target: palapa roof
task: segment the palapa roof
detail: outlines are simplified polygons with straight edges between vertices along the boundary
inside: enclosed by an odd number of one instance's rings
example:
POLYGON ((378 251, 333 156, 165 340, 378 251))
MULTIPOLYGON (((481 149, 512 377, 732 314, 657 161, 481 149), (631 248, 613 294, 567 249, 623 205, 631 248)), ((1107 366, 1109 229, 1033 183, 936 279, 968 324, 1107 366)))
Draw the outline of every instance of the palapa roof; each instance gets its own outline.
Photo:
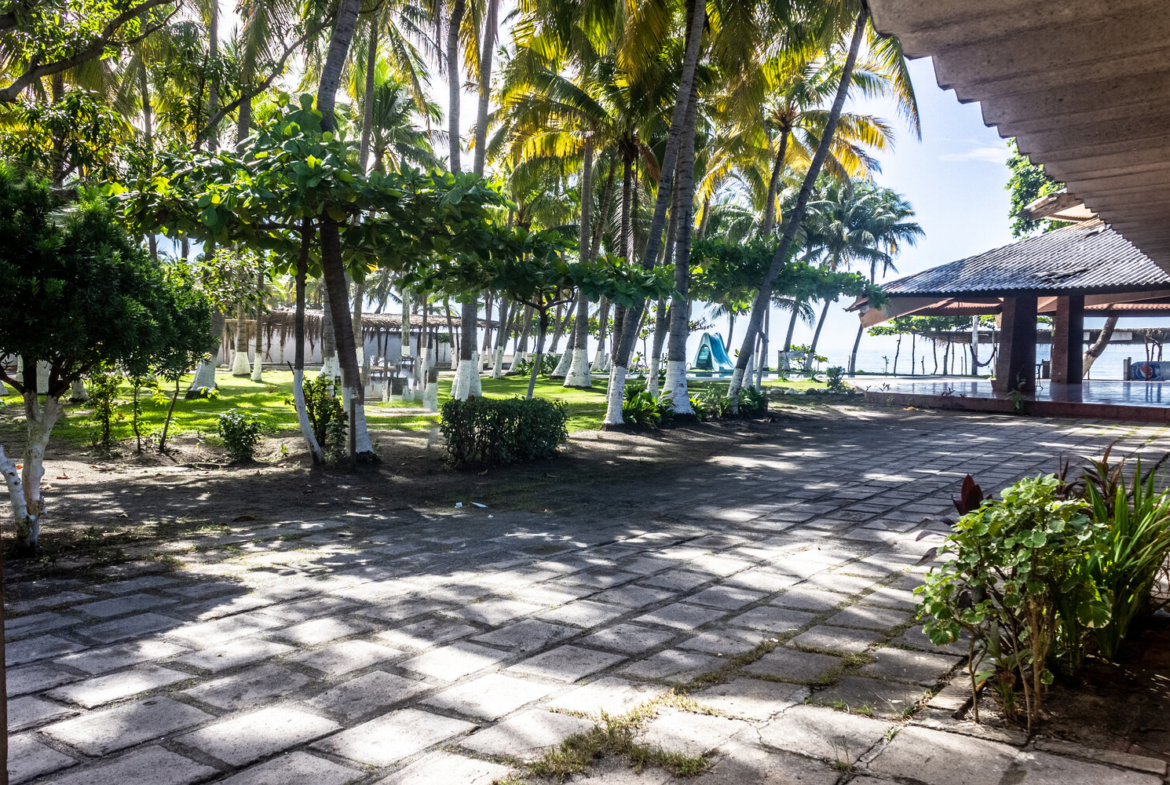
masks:
POLYGON ((891 297, 952 297, 966 295, 989 296, 1030 293, 1049 295, 1092 294, 1147 291, 1170 288, 1170 276, 1121 235, 1099 222, 1049 232, 917 273, 882 285, 882 289, 891 297))

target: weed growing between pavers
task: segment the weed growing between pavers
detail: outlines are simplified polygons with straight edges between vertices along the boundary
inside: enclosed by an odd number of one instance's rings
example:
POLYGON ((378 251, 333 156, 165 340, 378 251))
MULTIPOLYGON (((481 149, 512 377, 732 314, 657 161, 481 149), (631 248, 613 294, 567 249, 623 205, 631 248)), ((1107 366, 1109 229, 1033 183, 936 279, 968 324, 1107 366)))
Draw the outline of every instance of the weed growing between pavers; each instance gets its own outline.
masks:
MULTIPOLYGON (((667 703, 668 699, 660 698, 645 703, 618 717, 612 717, 602 711, 600 724, 586 732, 572 735, 563 740, 558 748, 527 764, 513 762, 513 765, 522 766, 533 776, 564 781, 571 775, 588 771, 594 761, 608 754, 626 759, 632 769, 639 774, 647 767, 661 768, 681 777, 697 776, 710 769, 711 761, 707 755, 694 756, 652 748, 634 741, 638 731, 644 723, 655 716, 659 708, 667 703)), ((509 780, 497 780, 492 785, 509 785, 509 780)))

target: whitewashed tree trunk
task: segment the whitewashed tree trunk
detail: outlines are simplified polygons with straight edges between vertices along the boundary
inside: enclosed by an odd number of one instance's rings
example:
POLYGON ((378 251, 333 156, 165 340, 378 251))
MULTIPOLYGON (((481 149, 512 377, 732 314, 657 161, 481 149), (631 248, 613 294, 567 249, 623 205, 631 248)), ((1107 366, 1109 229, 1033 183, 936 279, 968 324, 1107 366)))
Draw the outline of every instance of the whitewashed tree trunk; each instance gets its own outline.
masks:
MULTIPOLYGON (((256 328, 256 334, 254 342, 254 359, 251 377, 251 381, 258 383, 263 383, 263 358, 264 354, 263 341, 263 317, 261 308, 258 307, 257 311, 256 328)), ((263 275, 261 272, 258 276, 258 286, 263 287, 263 275)))
POLYGON ((242 305, 237 308, 237 318, 235 348, 235 356, 233 362, 232 375, 238 377, 246 377, 251 375, 251 367, 248 360, 248 353, 247 330, 244 309, 242 305))
POLYGON ((373 455, 374 451, 370 440, 365 416, 364 405, 358 395, 360 391, 348 385, 342 384, 342 391, 343 405, 348 417, 350 410, 350 402, 355 396, 359 398, 353 412, 353 421, 349 426, 354 429, 355 451, 359 456, 366 454, 373 455))
POLYGON ((738 393, 742 388, 742 384, 745 372, 745 369, 735 366, 729 385, 729 390, 735 390, 736 396, 732 398, 732 414, 738 414, 738 393))
POLYGON ((621 426, 624 422, 622 413, 623 395, 627 371, 625 367, 615 365, 610 373, 609 387, 607 393, 607 410, 603 422, 603 426, 621 426))
POLYGON ((571 367, 573 356, 575 350, 566 347, 566 350, 560 357, 552 375, 551 378, 566 378, 571 367))
POLYGON ((497 346, 495 353, 492 373, 491 375, 493 379, 498 379, 503 378, 503 360, 504 350, 503 346, 497 346))
POLYGON ((9 393, 5 385, 0 380, 0 397, 6 397, 9 393))
POLYGON ((40 405, 36 391, 25 391, 24 399, 28 438, 23 457, 23 467, 21 479, 23 494, 23 520, 16 520, 16 533, 18 541, 27 548, 35 546, 39 536, 39 527, 45 508, 40 486, 44 473, 44 457, 52 429, 61 414, 60 402, 52 396, 46 396, 44 406, 40 405))
POLYGON ((0 445, 0 472, 3 476, 7 486, 13 516, 15 532, 31 531, 37 528, 37 522, 31 519, 28 513, 20 470, 16 461, 6 456, 3 447, 0 445))
POLYGON ((674 404, 676 415, 695 415, 689 399, 689 393, 686 375, 686 361, 668 360, 662 391, 662 397, 669 396, 674 404))
POLYGON ((467 396, 471 397, 482 397, 482 381, 480 373, 481 365, 478 350, 473 350, 472 355, 471 371, 470 378, 471 386, 467 396))
POLYGON ((583 346, 579 347, 575 346, 572 352, 571 364, 566 376, 563 386, 567 388, 577 388, 586 389, 591 388, 590 366, 588 361, 587 348, 583 346))
POLYGON ((89 395, 81 379, 77 379, 72 382, 71 389, 70 401, 74 403, 81 403, 88 400, 89 395))
POLYGON ((303 382, 304 373, 303 368, 295 368, 293 372, 293 395, 295 408, 301 433, 312 456, 317 463, 325 463, 325 456, 323 450, 317 440, 312 428, 307 412, 304 395, 303 382))

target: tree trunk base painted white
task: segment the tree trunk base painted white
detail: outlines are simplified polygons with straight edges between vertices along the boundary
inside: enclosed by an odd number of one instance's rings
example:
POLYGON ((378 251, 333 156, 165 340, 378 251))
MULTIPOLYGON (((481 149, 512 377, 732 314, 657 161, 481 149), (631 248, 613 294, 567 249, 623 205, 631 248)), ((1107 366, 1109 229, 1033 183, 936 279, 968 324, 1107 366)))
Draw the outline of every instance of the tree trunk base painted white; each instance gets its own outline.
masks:
MULTIPOLYGON (((354 436, 355 450, 359 460, 376 460, 376 456, 371 443, 365 416, 364 405, 359 401, 354 408, 354 415, 352 425, 354 436)), ((350 401, 357 396, 357 390, 343 385, 342 389, 343 405, 348 417, 350 410, 350 401)))
POLYGON ((293 374, 293 399, 300 429, 310 453, 315 463, 325 463, 325 456, 313 432, 306 408, 303 387, 303 369, 294 369, 293 374))
POLYGON ((432 412, 436 412, 439 410, 438 401, 438 382, 429 382, 426 386, 423 396, 423 407, 425 411, 432 412))
POLYGON ((39 526, 45 510, 45 504, 41 492, 41 483, 44 473, 44 458, 51 432, 62 411, 60 403, 56 398, 46 397, 44 404, 40 404, 35 393, 25 392, 24 399, 28 438, 23 456, 23 472, 21 478, 24 496, 24 522, 17 525, 16 532, 18 542, 27 547, 35 547, 39 536, 39 526))
POLYGON ((690 402, 687 382, 685 361, 668 361, 662 392, 662 398, 669 397, 674 405, 676 415, 683 416, 693 416, 695 412, 690 402))
POLYGON ((731 410, 733 414, 738 414, 739 396, 742 388, 742 384, 744 376, 744 370, 737 366, 734 370, 729 385, 727 394, 731 401, 731 410))
POLYGON ((592 384, 587 348, 573 349, 571 363, 564 382, 563 386, 569 388, 590 389, 592 384))
POLYGON ((4 397, 9 395, 9 391, 1 380, 0 382, 0 397, 4 397))
POLYGON ((627 368, 615 365, 610 373, 609 388, 607 394, 607 410, 603 423, 603 427, 612 427, 624 424, 622 409, 624 398, 624 387, 627 374, 627 368))
POLYGON ((470 380, 471 386, 469 392, 469 397, 482 397, 482 379, 480 373, 481 364, 478 351, 473 351, 472 356, 472 371, 470 375, 470 380))
POLYGON ((330 379, 340 378, 341 372, 338 355, 332 354, 324 359, 320 373, 321 376, 330 379))
POLYGON ((263 383, 263 364, 258 354, 253 364, 251 375, 251 381, 258 383, 263 383))
POLYGON ((509 372, 516 371, 518 370, 518 366, 527 358, 527 352, 514 352, 509 368, 509 372))
POLYGON ((561 355, 555 368, 550 378, 567 378, 568 372, 572 362, 572 351, 566 351, 561 355))
POLYGON ((659 363, 653 361, 649 367, 646 379, 646 387, 649 392, 656 397, 660 397, 659 390, 659 363))
POLYGON ((461 361, 456 371, 454 381, 452 387, 452 398, 456 400, 465 400, 473 394, 473 377, 478 379, 478 375, 475 371, 475 366, 474 361, 461 361))
POLYGON ((503 378, 503 359, 504 351, 502 347, 495 349, 494 360, 492 374, 491 375, 493 379, 498 379, 503 378))
POLYGON ((199 396, 201 390, 211 390, 217 387, 215 376, 216 369, 213 360, 207 360, 199 364, 196 369, 193 379, 188 388, 186 395, 188 399, 199 396))
POLYGON ((246 377, 250 376, 252 372, 250 363, 249 363, 246 351, 237 351, 233 360, 232 375, 236 377, 246 377))
POLYGON ((16 461, 6 456, 3 447, 0 445, 0 472, 3 476, 8 490, 11 505, 15 532, 32 531, 38 529, 38 522, 29 517, 19 466, 16 461))
POLYGON ((81 403, 89 400, 89 395, 81 379, 77 379, 72 382, 71 389, 70 402, 75 403, 81 403))
POLYGON ((601 359, 600 364, 595 364, 593 368, 593 372, 608 373, 612 370, 611 357, 609 354, 604 354, 601 359))

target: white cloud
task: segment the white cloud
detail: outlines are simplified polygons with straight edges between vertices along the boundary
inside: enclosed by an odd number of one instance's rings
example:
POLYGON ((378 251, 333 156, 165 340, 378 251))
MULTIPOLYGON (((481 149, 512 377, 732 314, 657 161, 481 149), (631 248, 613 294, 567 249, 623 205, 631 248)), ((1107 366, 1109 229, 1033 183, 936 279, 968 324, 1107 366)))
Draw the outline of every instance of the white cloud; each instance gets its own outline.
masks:
POLYGON ((954 162, 975 161, 1002 165, 1006 163, 1010 153, 1009 149, 1005 146, 979 146, 962 153, 948 153, 940 156, 940 160, 954 162))

